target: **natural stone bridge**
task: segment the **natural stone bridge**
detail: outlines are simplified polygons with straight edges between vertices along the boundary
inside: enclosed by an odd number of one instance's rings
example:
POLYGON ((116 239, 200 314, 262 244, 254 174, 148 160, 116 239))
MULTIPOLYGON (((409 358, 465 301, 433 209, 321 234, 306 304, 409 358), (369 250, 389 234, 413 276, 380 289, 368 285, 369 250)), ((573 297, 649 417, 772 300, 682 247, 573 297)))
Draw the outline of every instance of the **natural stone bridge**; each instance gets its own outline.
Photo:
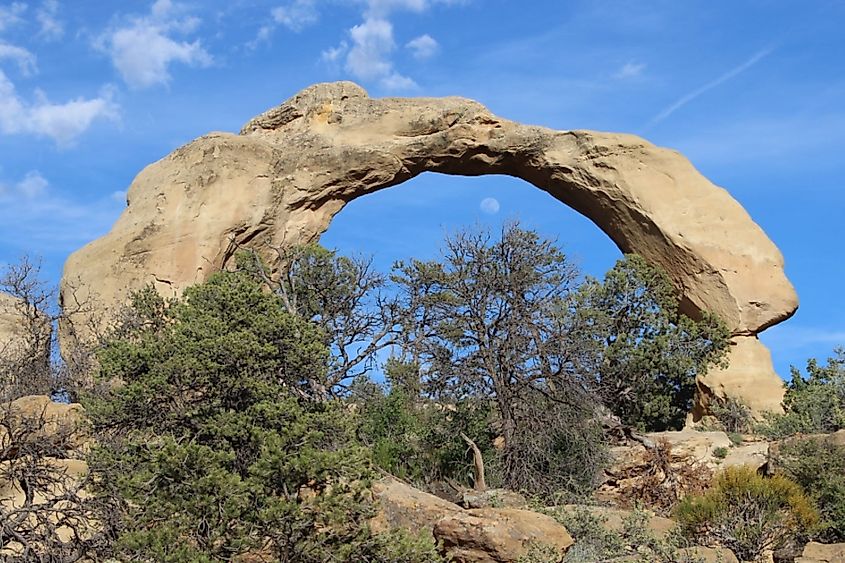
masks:
POLYGON ((371 98, 355 83, 316 84, 247 123, 240 134, 215 133, 199 138, 143 170, 128 189, 128 206, 109 234, 71 255, 65 267, 63 290, 66 300, 70 285, 78 286, 77 295, 93 292, 108 311, 123 303, 128 292, 153 281, 160 290, 177 292, 227 265, 232 255, 231 239, 254 248, 316 241, 332 219, 350 200, 403 182, 425 171, 459 175, 504 174, 522 178, 589 218, 626 253, 636 253, 665 268, 683 297, 682 307, 689 316, 710 310, 726 321, 734 335, 729 367, 700 378, 697 417, 710 396, 725 394, 741 398, 756 411, 781 408, 782 383, 774 372, 768 350, 756 339, 759 332, 790 317, 798 307, 795 291, 784 275, 782 254, 728 192, 710 183, 678 152, 656 147, 636 136, 585 131, 559 131, 516 123, 495 116, 477 102, 461 98, 371 98))

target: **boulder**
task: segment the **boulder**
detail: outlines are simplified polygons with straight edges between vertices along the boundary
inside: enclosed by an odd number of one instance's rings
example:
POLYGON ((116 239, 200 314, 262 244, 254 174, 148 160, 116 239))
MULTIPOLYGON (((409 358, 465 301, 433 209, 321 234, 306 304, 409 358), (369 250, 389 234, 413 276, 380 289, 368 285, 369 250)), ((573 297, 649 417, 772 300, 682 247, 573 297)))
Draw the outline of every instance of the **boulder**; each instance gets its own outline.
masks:
MULTIPOLYGON (((129 188, 126 209, 107 235, 71 255, 65 266, 61 292, 75 291, 78 299, 97 302, 105 318, 125 301, 128 293, 150 283, 169 296, 205 279, 214 271, 230 266, 237 246, 249 246, 271 258, 273 246, 316 241, 332 219, 351 200, 401 183, 425 171, 459 175, 505 174, 524 179, 594 221, 625 253, 636 253, 665 269, 682 296, 682 310, 693 316, 707 310, 723 318, 734 335, 730 366, 699 379, 699 402, 693 418, 703 416, 710 395, 728 395, 744 401, 757 412, 780 409, 782 384, 757 333, 792 316, 799 302, 784 272, 782 255, 768 237, 727 191, 710 183, 681 155, 632 135, 586 131, 559 131, 517 123, 494 115, 481 104, 464 98, 371 98, 360 86, 347 82, 312 85, 284 103, 249 121, 238 134, 212 133, 187 144, 142 171, 129 188)), ((74 346, 68 332, 63 332, 63 347, 74 346)))
POLYGON ((441 544, 446 556, 456 563, 511 563, 527 553, 534 544, 543 544, 556 548, 562 555, 574 542, 566 529, 549 516, 525 510, 504 508, 486 508, 469 510, 446 516, 434 525, 434 536, 441 544))
POLYGON ((464 511, 461 507, 431 494, 419 490, 393 478, 387 477, 373 484, 373 494, 379 510, 370 523, 374 531, 381 532, 397 529, 404 529, 416 532, 431 531, 436 522, 443 518, 464 511))
POLYGON ((795 563, 841 563, 845 562, 845 543, 831 544, 823 544, 815 542, 810 542, 805 547, 801 556, 795 560, 795 563))
POLYGON ((767 464, 769 457, 769 444, 766 442, 752 442, 741 444, 733 447, 728 450, 728 454, 721 462, 721 467, 728 467, 746 465, 752 466, 759 469, 767 464))

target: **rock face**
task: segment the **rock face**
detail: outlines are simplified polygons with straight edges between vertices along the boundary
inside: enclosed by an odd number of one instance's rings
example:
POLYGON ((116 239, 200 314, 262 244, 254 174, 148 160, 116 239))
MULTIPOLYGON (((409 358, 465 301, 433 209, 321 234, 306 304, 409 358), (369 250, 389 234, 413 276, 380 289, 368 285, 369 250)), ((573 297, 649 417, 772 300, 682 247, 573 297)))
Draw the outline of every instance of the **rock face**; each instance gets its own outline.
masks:
POLYGON ((677 152, 656 147, 636 136, 585 131, 558 131, 516 123, 496 116, 476 102, 461 98, 371 98, 356 84, 341 82, 313 86, 247 123, 240 134, 214 133, 197 139, 143 170, 128 189, 128 206, 109 234, 70 256, 65 268, 64 286, 79 285, 82 298, 85 291, 97 296, 105 310, 113 310, 130 291, 150 282, 165 292, 176 293, 230 263, 236 243, 267 251, 268 246, 315 241, 348 201, 396 185, 426 171, 460 175, 506 174, 526 180, 591 219, 625 252, 637 253, 664 268, 682 294, 684 311, 693 316, 704 310, 719 314, 733 330, 737 360, 726 370, 710 374, 700 382, 701 392, 739 396, 758 410, 779 409, 782 387, 757 333, 791 316, 797 308, 797 296, 784 273, 781 253, 728 192, 712 184, 677 152))

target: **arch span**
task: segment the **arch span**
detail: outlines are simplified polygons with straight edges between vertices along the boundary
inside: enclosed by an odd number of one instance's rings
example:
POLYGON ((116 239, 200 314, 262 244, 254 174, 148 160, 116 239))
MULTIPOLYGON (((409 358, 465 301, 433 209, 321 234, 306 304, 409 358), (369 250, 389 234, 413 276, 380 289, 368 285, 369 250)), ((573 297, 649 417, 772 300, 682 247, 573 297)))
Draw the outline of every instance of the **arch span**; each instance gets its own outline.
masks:
POLYGON ((176 292, 224 266, 231 254, 230 238, 257 247, 316 240, 346 203, 367 193, 394 186, 425 171, 459 175, 509 174, 529 182, 589 218, 625 252, 635 252, 664 267, 681 293, 685 312, 693 316, 704 310, 720 315, 735 335, 730 367, 701 379, 699 413, 711 394, 739 396, 756 411, 779 408, 783 386, 757 333, 791 316, 797 308, 797 295, 784 273, 782 254, 727 191, 710 183, 678 152, 656 147, 636 136, 585 131, 560 131, 520 124, 494 116, 482 104, 462 98, 370 98, 360 86, 347 82, 312 85, 279 106, 249 121, 238 135, 215 133, 199 138, 143 170, 128 190, 128 206, 109 234, 71 255, 66 265, 62 291, 95 292, 106 309, 122 303, 127 291, 150 282, 176 292))

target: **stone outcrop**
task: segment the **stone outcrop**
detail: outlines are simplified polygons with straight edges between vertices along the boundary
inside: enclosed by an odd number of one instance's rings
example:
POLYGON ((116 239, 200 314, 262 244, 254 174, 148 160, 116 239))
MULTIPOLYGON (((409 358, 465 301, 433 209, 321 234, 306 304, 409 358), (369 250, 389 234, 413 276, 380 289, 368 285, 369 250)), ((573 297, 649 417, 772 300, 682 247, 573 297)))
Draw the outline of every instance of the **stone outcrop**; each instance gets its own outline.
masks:
POLYGON ((779 408, 783 389, 757 333, 791 316, 798 306, 795 291, 785 276, 780 252, 729 193, 709 182, 681 155, 631 135, 578 131, 558 131, 516 123, 496 116, 476 102, 461 98, 371 98, 356 84, 343 82, 311 86, 281 105, 249 121, 239 135, 217 132, 197 139, 143 170, 128 189, 128 206, 109 234, 72 255, 65 266, 64 288, 79 284, 80 297, 96 294, 105 310, 113 310, 131 291, 151 282, 166 293, 176 293, 230 263, 237 243, 266 251, 268 246, 315 241, 334 217, 352 199, 395 185, 426 171, 460 175, 506 174, 526 180, 589 218, 625 252, 637 253, 666 270, 683 297, 682 306, 690 316, 709 310, 725 320, 735 336, 732 366, 701 379, 702 402, 695 416, 701 416, 708 394, 728 394, 745 400, 757 411, 779 408))
POLYGON ((527 553, 533 545, 541 544, 552 547, 562 555, 574 542, 565 528, 549 516, 525 510, 508 508, 473 509, 447 516, 436 523, 434 527, 434 534, 450 561, 457 563, 512 563, 527 553))

